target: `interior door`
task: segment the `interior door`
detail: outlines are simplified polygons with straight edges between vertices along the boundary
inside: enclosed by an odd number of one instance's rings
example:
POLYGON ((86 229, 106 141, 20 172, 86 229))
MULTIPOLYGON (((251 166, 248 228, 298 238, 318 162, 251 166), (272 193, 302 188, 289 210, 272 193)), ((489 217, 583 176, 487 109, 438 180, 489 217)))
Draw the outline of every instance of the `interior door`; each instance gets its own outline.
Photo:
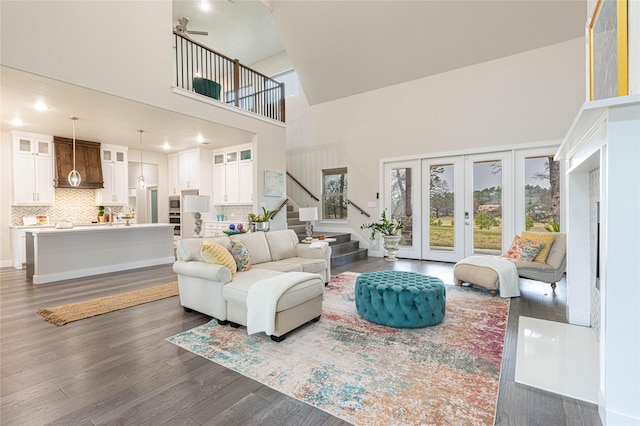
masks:
POLYGON ((402 231, 399 250, 396 257, 420 259, 421 240, 420 225, 421 209, 419 188, 420 164, 418 160, 400 162, 388 163, 384 165, 384 186, 385 190, 384 207, 388 218, 395 217, 400 218, 405 221, 405 226, 402 231))

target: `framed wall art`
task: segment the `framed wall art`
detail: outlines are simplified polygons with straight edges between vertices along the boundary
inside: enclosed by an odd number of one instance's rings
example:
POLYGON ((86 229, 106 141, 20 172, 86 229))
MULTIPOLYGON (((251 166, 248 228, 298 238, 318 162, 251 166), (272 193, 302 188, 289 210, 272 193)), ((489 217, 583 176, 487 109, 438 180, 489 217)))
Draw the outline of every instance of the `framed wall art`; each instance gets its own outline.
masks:
POLYGON ((590 72, 590 101, 628 95, 628 33, 627 0, 598 0, 593 15, 589 24, 590 72))
POLYGON ((265 196, 280 197, 284 194, 284 186, 285 182, 284 177, 284 172, 280 171, 265 170, 265 196))

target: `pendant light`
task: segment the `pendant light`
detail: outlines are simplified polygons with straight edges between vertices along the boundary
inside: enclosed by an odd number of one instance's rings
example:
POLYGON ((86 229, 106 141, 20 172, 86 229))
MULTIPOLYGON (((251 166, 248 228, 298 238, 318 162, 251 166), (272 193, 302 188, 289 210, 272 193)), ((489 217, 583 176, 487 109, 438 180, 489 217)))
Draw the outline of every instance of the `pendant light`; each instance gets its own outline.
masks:
POLYGON ((136 131, 140 132, 139 133, 140 137, 140 176, 138 177, 137 184, 138 188, 143 189, 146 187, 146 183, 143 175, 143 171, 142 150, 143 146, 142 141, 142 133, 145 131, 141 129, 136 131))
POLYGON ((79 117, 71 116, 69 117, 72 121, 73 125, 73 135, 72 133, 73 141, 73 168, 70 172, 68 176, 68 181, 71 186, 76 187, 80 185, 81 181, 81 177, 79 173, 76 169, 76 152, 75 123, 79 117))

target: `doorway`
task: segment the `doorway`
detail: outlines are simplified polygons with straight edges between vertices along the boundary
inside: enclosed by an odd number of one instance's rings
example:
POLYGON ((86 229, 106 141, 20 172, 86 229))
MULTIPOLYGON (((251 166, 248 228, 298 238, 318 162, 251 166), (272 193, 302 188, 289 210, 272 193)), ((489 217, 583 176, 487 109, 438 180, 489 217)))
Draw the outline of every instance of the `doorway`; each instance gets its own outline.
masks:
POLYGON ((511 152, 494 153, 426 159, 422 161, 423 210, 425 213, 421 231, 424 236, 422 254, 424 259, 455 262, 473 254, 499 255, 511 239, 512 217, 511 209, 513 193, 511 182, 511 152))

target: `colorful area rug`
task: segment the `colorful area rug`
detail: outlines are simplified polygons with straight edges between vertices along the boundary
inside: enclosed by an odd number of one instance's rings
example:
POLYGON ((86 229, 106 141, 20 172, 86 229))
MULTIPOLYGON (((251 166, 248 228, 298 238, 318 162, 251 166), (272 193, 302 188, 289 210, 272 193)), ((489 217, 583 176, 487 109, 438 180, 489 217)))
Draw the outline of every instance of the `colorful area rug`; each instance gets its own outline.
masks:
POLYGON ((279 344, 263 334, 248 336, 245 328, 236 329, 218 325, 216 320, 169 338, 170 342, 295 398, 299 399, 356 425, 392 425, 409 424, 432 425, 492 425, 494 421, 509 301, 469 288, 447 286, 446 316, 441 324, 432 327, 417 329, 396 329, 378 325, 363 319, 357 314, 354 299, 354 284, 358 274, 344 273, 332 278, 326 290, 321 321, 310 323, 291 333, 279 344))
POLYGON ((50 308, 41 308, 36 311, 43 316, 45 320, 55 325, 60 326, 75 321, 126 308, 150 302, 174 296, 179 295, 178 285, 177 281, 165 284, 141 289, 114 295, 107 296, 50 308))

